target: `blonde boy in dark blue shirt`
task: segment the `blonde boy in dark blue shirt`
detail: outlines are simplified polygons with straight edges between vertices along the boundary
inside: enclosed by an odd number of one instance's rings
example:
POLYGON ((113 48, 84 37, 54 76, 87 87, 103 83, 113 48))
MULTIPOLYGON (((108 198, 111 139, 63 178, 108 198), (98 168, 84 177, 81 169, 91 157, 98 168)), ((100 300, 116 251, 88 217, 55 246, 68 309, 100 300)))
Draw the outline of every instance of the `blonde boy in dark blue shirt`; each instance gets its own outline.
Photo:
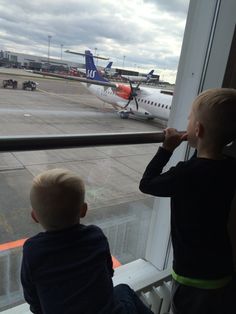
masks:
POLYGON ((223 314, 236 313, 236 304, 235 299, 236 293, 233 282, 234 275, 232 249, 227 229, 228 219, 232 200, 234 196, 236 187, 236 161, 223 155, 222 153, 224 146, 236 139, 236 89, 231 89, 220 88, 207 90, 199 95, 193 103, 190 115, 186 134, 182 134, 171 128, 165 129, 165 139, 162 146, 147 167, 140 183, 140 191, 153 195, 171 198, 171 231, 174 255, 173 266, 173 285, 172 312, 176 314, 223 314), (197 152, 190 160, 179 163, 165 172, 161 172, 167 163, 176 147, 178 147, 182 141, 187 139, 191 147, 195 148, 197 152))
POLYGON ((93 225, 87 226, 80 224, 80 219, 86 215, 87 207, 85 200, 85 189, 83 181, 76 175, 64 169, 54 169, 43 172, 34 179, 30 195, 33 219, 41 224, 46 231, 33 236, 24 243, 21 277, 25 299, 30 305, 30 310, 36 314, 153 314, 150 310, 144 306, 135 293, 129 286, 122 284, 114 288, 112 280, 113 272, 112 261, 108 241, 100 228, 93 225))

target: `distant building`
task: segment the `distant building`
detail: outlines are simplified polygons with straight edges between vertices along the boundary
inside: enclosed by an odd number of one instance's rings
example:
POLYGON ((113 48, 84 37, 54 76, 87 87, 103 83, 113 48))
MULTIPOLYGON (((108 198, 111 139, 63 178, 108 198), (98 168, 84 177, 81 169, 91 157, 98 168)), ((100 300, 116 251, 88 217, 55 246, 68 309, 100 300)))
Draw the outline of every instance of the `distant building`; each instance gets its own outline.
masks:
MULTIPOLYGON (((70 71, 78 68, 82 69, 81 68, 85 69, 85 64, 72 61, 64 60, 53 58, 48 59, 48 57, 37 56, 33 55, 1 50, 0 53, 0 66, 19 68, 24 68, 38 71, 61 72, 72 73, 70 71)), ((110 76, 115 79, 121 77, 121 75, 146 76, 146 74, 135 71, 129 70, 128 69, 112 68, 110 76)), ((159 82, 159 75, 153 74, 153 78, 152 83, 157 85, 159 82)), ((103 70, 103 67, 98 67, 99 70, 103 70)))
POLYGON ((37 56, 33 55, 14 52, 8 51, 0 51, 0 65, 2 66, 6 66, 20 68, 25 68, 33 70, 48 70, 53 72, 58 71, 67 70, 71 67, 79 67, 84 66, 81 63, 53 58, 48 59, 48 57, 37 56))

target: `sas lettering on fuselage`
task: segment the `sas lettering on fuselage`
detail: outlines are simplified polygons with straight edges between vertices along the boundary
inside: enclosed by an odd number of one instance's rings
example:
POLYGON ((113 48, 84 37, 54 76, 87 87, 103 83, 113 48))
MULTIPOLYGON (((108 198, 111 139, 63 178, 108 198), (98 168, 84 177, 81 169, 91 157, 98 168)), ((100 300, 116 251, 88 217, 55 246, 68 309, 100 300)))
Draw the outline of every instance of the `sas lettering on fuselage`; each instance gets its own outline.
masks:
POLYGON ((106 90, 102 89, 101 90, 101 96, 106 97, 109 95, 113 94, 114 93, 109 90, 111 89, 104 89, 106 90))

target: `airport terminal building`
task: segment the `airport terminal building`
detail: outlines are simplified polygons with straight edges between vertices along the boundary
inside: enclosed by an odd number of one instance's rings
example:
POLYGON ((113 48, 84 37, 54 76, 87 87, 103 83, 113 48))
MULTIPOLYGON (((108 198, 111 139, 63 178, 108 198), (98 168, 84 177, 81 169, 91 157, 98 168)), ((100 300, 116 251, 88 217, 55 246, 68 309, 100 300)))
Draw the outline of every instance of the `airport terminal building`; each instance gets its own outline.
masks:
MULTIPOLYGON (((25 54, 16 52, 6 51, 0 50, 0 66, 29 69, 29 70, 57 72, 68 72, 72 68, 85 68, 85 64, 83 63, 76 62, 63 59, 31 55, 32 54, 25 54)), ((118 68, 112 68, 112 72, 118 75, 127 75, 142 76, 147 75, 139 72, 126 69, 118 68)), ((159 75, 153 73, 153 79, 154 77, 156 82, 159 82, 159 75)), ((98 66, 99 70, 103 68, 98 66)))
POLYGON ((50 70, 57 69, 55 68, 62 69, 68 69, 72 67, 84 67, 84 64, 79 63, 77 62, 59 59, 32 55, 14 52, 6 51, 0 51, 0 66, 6 66, 20 68, 25 68, 29 69, 34 70, 48 69, 50 66, 50 70))

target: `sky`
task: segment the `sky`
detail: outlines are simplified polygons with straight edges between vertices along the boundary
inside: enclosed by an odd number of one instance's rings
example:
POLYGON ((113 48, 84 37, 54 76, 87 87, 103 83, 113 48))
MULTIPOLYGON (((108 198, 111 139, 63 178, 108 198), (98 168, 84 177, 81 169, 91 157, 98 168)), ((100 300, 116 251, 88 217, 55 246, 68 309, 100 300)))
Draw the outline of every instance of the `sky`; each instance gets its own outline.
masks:
MULTIPOLYGON (((65 53, 67 49, 79 52, 89 49, 94 53, 101 56, 109 57, 115 67, 125 67, 145 73, 155 68, 155 74, 160 74, 160 79, 174 83, 180 54, 186 20, 189 0, 121 0, 117 1, 111 0, 39 0, 35 1, 29 0, 0 0, 0 50, 6 50, 43 56, 48 56, 48 44, 50 35, 50 57, 61 58, 61 52, 63 59, 84 62, 80 57, 65 53)), ((99 61, 99 65, 105 65, 103 61, 99 61)))

